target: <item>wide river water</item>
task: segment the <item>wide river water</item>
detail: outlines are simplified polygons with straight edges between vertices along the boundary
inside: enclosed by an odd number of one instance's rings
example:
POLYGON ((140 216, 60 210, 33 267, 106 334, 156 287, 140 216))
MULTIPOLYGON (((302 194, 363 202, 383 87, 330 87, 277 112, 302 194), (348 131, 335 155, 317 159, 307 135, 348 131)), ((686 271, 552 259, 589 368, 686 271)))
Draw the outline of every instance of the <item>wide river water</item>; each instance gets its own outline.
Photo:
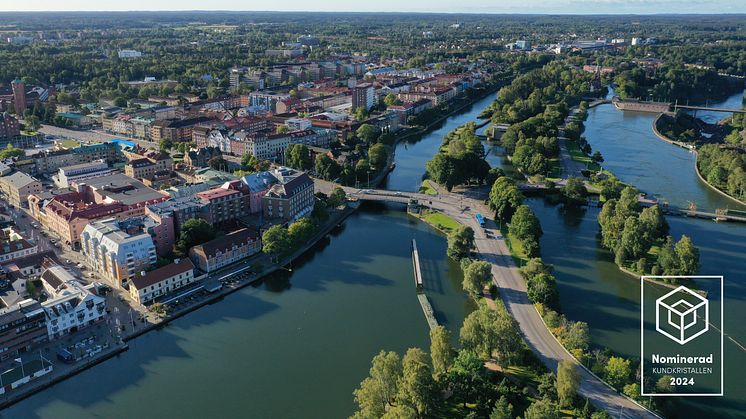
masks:
MULTIPOLYGON (((446 238, 425 225, 408 217, 400 208, 369 205, 349 218, 346 223, 293 265, 293 272, 279 275, 172 322, 161 330, 130 341, 130 351, 4 410, 0 417, 16 418, 161 417, 347 417, 354 409, 352 392, 369 368, 370 359, 381 349, 402 352, 410 346, 428 347, 427 326, 414 294, 409 249, 410 239, 416 238, 420 249, 428 293, 440 321, 455 333, 472 307, 460 289, 461 270, 445 258, 446 238)), ((598 245, 597 208, 567 214, 539 199, 529 199, 545 230, 541 243, 543 257, 556 268, 563 312, 571 319, 589 322, 594 346, 609 347, 626 356, 639 357, 639 282, 616 269, 611 256, 598 245)), ((681 207, 693 201, 701 208, 740 207, 701 184, 694 172, 694 155, 658 140, 650 130, 654 115, 619 112, 607 104, 590 110, 585 135, 594 149, 603 152, 605 165, 624 181, 681 207)), ((746 322, 739 321, 746 312, 746 225, 670 217, 672 235, 689 234, 701 250, 702 274, 725 275, 725 330, 728 335, 743 343, 746 339, 746 322)), ((444 135, 459 125, 473 120, 493 100, 492 95, 445 121, 434 132, 397 144, 396 168, 386 180, 388 189, 411 191, 418 190, 426 162, 436 152, 444 135)), ((679 417, 742 417, 746 409, 746 353, 726 339, 726 397, 679 402, 679 417)), ((506 165, 500 147, 491 146, 487 160, 494 166, 506 165)), ((729 98, 724 104, 738 107, 741 94, 729 98)))
MULTIPOLYGON (((544 234, 541 240, 542 257, 554 266, 559 285, 562 310, 569 319, 587 321, 590 327, 592 342, 595 346, 612 348, 616 352, 632 358, 640 358, 640 289, 639 280, 621 272, 613 263, 613 255, 602 249, 598 237, 597 208, 567 213, 556 206, 546 204, 540 199, 531 199, 530 204, 540 219, 544 234)), ((742 209, 745 207, 717 193, 699 180, 694 170, 695 156, 686 150, 663 142, 654 135, 651 128, 655 115, 651 114, 618 111, 610 104, 590 109, 584 134, 593 148, 601 152, 605 159, 604 165, 621 179, 652 195, 658 196, 673 205, 686 207, 690 201, 705 209, 727 208, 742 209)), ((746 340, 746 324, 743 320, 746 313, 746 224, 726 223, 680 217, 668 217, 672 235, 677 239, 683 234, 690 236, 701 251, 701 275, 724 275, 724 302, 725 334, 743 344, 746 340)), ((710 417, 744 417, 746 410, 746 388, 743 384, 746 373, 746 352, 726 337, 724 346, 725 358, 725 396, 681 399, 677 411, 681 418, 710 417)), ((740 107, 742 93, 718 104, 724 107, 740 107)), ((697 283, 703 288, 708 289, 707 283, 697 283)), ((709 119, 716 113, 707 113, 709 119)))
MULTIPOLYGON (((421 259, 426 293, 432 303, 438 320, 454 333, 454 344, 464 318, 474 307, 461 288, 462 275, 459 266, 445 257, 447 245, 445 237, 427 225, 407 215, 400 206, 366 205, 312 250, 291 265, 294 272, 277 275, 176 320, 165 327, 129 342, 130 349, 122 354, 0 412, 0 417, 65 419, 100 418, 197 418, 232 417, 283 418, 344 418, 354 413, 353 391, 368 373, 371 358, 382 349, 403 353, 409 347, 429 348, 428 327, 415 294, 410 251, 411 240, 416 238, 421 259)), ((397 169, 388 177, 389 187, 417 191, 425 163, 434 153, 446 132, 473 119, 493 100, 491 95, 441 123, 441 128, 397 147, 397 169)))

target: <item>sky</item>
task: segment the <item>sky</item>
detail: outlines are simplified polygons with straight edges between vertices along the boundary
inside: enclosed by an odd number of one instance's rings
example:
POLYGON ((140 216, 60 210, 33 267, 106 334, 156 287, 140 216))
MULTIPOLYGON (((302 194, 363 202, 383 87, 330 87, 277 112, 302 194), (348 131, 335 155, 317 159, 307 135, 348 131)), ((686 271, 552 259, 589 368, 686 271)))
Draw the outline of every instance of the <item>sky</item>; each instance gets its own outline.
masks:
POLYGON ((659 14, 682 13, 746 13, 746 0, 457 0, 324 0, 317 2, 306 0, 284 0, 278 1, 256 0, 88 0, 1 0, 0 11, 80 11, 165 10, 231 10, 254 11, 335 11, 370 12, 426 12, 449 13, 506 13, 551 14, 659 14))

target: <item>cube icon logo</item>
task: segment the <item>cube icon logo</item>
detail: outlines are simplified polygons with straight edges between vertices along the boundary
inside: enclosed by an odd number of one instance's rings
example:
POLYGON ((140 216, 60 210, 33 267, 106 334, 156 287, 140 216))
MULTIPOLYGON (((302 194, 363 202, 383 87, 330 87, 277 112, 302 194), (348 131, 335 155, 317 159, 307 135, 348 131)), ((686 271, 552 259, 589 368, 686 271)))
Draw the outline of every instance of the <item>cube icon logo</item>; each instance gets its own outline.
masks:
POLYGON ((706 298, 684 286, 680 286, 656 300, 656 330, 660 333, 681 345, 685 344, 705 333, 709 330, 709 303, 706 298))

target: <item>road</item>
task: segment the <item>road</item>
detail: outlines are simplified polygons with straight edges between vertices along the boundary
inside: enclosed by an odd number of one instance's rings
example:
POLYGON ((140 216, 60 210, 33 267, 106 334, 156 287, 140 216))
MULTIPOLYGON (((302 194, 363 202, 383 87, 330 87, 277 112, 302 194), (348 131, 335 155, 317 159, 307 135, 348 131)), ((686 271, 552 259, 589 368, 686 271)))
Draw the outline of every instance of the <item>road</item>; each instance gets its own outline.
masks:
MULTIPOLYGON (((126 136, 107 133, 101 130, 76 130, 48 125, 42 125, 39 131, 43 134, 65 139, 72 139, 89 143, 97 143, 106 141, 117 138, 133 142, 144 148, 158 149, 160 144, 147 140, 131 138, 126 136)), ((241 158, 239 157, 223 154, 224 159, 232 163, 240 165, 241 158)))
MULTIPOLYGON (((591 400, 594 405, 607 411, 615 418, 656 418, 659 417, 610 387, 577 362, 549 331, 538 312, 528 299, 525 282, 511 256, 506 243, 494 222, 489 219, 485 230, 479 226, 474 217, 478 213, 487 214, 491 213, 482 202, 462 195, 442 191, 437 197, 423 194, 378 190, 368 190, 362 191, 349 188, 344 188, 348 194, 359 199, 406 203, 411 199, 417 199, 474 230, 477 257, 492 264, 493 280, 506 307, 518 323, 527 343, 547 367, 556 372, 559 361, 568 360, 577 364, 581 377, 580 393, 591 400), (487 231, 491 237, 486 236, 487 231)), ((323 185, 327 188, 331 185, 323 185)))

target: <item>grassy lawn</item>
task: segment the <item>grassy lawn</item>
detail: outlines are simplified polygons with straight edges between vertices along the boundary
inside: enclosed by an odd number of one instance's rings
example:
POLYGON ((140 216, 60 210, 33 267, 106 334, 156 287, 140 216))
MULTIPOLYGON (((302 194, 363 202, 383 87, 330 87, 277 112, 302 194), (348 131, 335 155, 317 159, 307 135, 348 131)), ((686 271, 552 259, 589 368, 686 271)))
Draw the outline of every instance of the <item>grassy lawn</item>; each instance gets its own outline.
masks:
POLYGON ((438 192, 431 186, 429 181, 428 180, 424 180, 421 185, 419 191, 422 193, 432 196, 437 196, 438 192))
POLYGON ((446 233, 454 230, 458 228, 459 223, 453 219, 441 213, 437 212, 430 212, 423 216, 423 218, 426 222, 440 230, 446 232, 446 233))
POLYGON ((573 140, 568 140, 564 143, 566 143, 567 148, 572 160, 587 163, 585 164, 592 163, 592 160, 581 151, 577 142, 573 140))
POLYGON ((560 160, 559 158, 554 158, 550 160, 550 168, 548 173, 547 178, 560 178, 562 174, 562 169, 561 165, 560 160))
POLYGON ((539 383, 539 377, 537 373, 533 370, 526 366, 515 365, 503 368, 503 372, 507 375, 509 375, 515 378, 525 385, 531 387, 537 387, 539 383))
POLYGON ((79 142, 75 140, 62 140, 60 143, 61 147, 66 148, 75 148, 80 146, 80 142, 79 142))
POLYGON ((502 236, 506 238, 506 243, 508 246, 514 261, 517 266, 520 267, 524 266, 529 259, 525 251, 521 242, 516 238, 509 234, 507 226, 503 225, 501 231, 502 236))

